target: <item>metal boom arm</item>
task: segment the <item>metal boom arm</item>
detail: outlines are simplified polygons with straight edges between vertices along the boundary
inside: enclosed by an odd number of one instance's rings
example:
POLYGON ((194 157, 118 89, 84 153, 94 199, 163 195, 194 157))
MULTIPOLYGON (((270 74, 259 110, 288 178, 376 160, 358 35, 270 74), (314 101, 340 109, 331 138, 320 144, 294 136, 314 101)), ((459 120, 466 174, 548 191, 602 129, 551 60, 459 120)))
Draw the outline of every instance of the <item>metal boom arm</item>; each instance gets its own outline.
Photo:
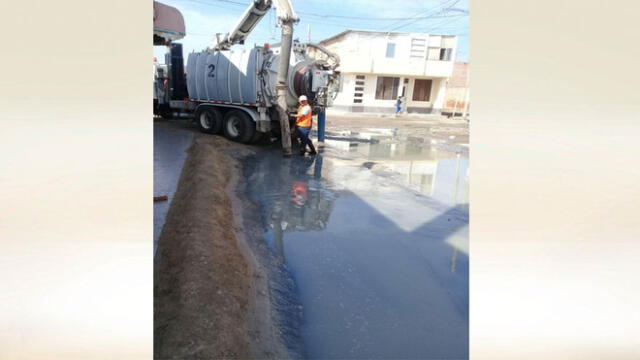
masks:
POLYGON ((245 42, 244 41, 265 15, 271 7, 273 1, 269 0, 254 0, 244 12, 234 27, 221 39, 217 33, 217 42, 212 49, 217 50, 228 50, 232 45, 245 42))
MULTIPOLYGON (((281 127, 283 151, 285 156, 291 156, 291 140, 288 109, 286 101, 286 81, 289 67, 293 30, 293 24, 299 20, 292 7, 291 0, 275 0, 278 20, 280 21, 282 31, 281 44, 281 52, 276 89, 278 100, 278 110, 281 127)), ((232 30, 221 39, 217 36, 217 41, 212 50, 216 51, 229 49, 233 45, 239 43, 243 43, 262 18, 270 8, 272 4, 272 0, 254 0, 251 4, 245 11, 232 30)))

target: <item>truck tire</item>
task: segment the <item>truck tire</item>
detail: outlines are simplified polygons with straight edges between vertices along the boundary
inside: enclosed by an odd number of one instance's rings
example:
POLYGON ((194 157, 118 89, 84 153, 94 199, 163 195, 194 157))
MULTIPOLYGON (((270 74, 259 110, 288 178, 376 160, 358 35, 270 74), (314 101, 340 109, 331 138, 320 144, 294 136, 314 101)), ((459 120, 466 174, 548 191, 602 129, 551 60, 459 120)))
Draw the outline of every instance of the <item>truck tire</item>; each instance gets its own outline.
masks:
POLYGON ((200 130, 205 133, 214 134, 218 134, 221 132, 223 123, 221 114, 219 110, 215 108, 207 106, 208 107, 202 107, 197 110, 195 115, 195 119, 197 123, 200 130))
POLYGON ((254 121, 244 111, 238 110, 233 110, 228 112, 225 116, 223 130, 224 136, 230 140, 242 143, 249 143, 252 139, 256 131, 256 126, 254 121))
POLYGON ((160 114, 163 119, 171 119, 173 118, 173 114, 170 108, 166 107, 162 107, 160 111, 160 114))
POLYGON ((260 142, 264 139, 264 133, 257 131, 256 130, 252 138, 249 142, 251 144, 256 144, 260 142))
POLYGON ((172 113, 171 109, 165 104, 159 104, 155 98, 154 100, 154 115, 160 116, 161 118, 166 119, 171 119, 173 114, 172 113))

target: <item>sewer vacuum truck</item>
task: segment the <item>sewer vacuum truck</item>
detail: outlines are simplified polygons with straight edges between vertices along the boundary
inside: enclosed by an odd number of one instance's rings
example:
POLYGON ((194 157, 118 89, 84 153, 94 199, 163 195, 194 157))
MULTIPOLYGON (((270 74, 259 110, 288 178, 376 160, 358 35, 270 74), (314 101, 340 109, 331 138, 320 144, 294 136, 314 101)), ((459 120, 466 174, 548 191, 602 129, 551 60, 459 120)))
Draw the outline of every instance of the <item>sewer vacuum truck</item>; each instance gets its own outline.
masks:
POLYGON ((193 52, 188 55, 185 76, 182 63, 182 49, 180 44, 170 44, 171 49, 166 58, 167 70, 161 69, 160 73, 167 73, 165 77, 157 75, 155 85, 163 96, 157 100, 156 112, 161 115, 173 114, 177 112, 193 114, 194 120, 203 132, 223 135, 231 140, 244 143, 258 142, 265 134, 280 135, 283 115, 290 124, 296 109, 298 96, 306 95, 315 112, 322 112, 329 106, 339 90, 342 78, 336 69, 339 64, 338 56, 317 44, 292 41, 290 33, 285 37, 285 21, 290 26, 297 20, 288 0, 277 1, 278 17, 283 27, 283 38, 280 44, 257 46, 251 49, 229 50, 232 45, 242 43, 273 4, 270 0, 254 0, 231 31, 223 36, 218 35, 216 43, 212 47, 200 52, 193 52), (288 63, 288 67, 281 67, 282 60, 288 63))

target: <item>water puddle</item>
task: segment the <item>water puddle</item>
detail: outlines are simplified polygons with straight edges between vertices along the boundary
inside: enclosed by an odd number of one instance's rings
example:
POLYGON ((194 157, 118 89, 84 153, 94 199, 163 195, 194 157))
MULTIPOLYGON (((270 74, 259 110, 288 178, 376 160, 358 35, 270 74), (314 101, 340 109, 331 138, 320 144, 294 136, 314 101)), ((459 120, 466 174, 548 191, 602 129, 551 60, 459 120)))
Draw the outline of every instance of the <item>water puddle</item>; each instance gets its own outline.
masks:
POLYGON ((445 204, 452 206, 468 204, 469 183, 468 185, 468 146, 464 142, 469 140, 451 135, 454 139, 436 139, 425 137, 406 135, 399 135, 397 131, 386 129, 372 129, 371 132, 350 133, 335 137, 326 141, 327 145, 351 155, 355 159, 363 159, 363 166, 368 168, 386 171, 395 174, 394 179, 408 186, 412 189, 436 199, 445 204))
POLYGON ((283 159, 278 150, 266 150, 247 162, 245 168, 248 195, 260 208, 265 241, 295 282, 295 297, 302 308, 302 322, 297 330, 304 344, 304 354, 310 358, 468 358, 468 263, 467 159, 465 154, 438 150, 430 143, 418 144, 394 140, 390 142, 335 141, 349 145, 342 150, 335 150, 332 143, 323 156, 283 159))

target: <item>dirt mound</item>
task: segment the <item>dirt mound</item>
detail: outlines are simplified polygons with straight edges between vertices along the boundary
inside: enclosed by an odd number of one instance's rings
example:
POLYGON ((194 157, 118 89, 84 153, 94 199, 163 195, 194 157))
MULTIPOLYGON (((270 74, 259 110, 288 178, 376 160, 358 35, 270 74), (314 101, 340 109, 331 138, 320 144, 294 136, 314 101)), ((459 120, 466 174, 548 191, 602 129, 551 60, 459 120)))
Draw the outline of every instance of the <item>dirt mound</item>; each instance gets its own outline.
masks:
POLYGON ((183 168, 179 184, 160 237, 154 268, 154 358, 159 359, 217 359, 280 358, 287 357, 285 349, 270 318, 266 280, 266 276, 247 245, 239 202, 235 195, 240 169, 236 158, 248 148, 231 142, 221 137, 196 134, 183 168))

